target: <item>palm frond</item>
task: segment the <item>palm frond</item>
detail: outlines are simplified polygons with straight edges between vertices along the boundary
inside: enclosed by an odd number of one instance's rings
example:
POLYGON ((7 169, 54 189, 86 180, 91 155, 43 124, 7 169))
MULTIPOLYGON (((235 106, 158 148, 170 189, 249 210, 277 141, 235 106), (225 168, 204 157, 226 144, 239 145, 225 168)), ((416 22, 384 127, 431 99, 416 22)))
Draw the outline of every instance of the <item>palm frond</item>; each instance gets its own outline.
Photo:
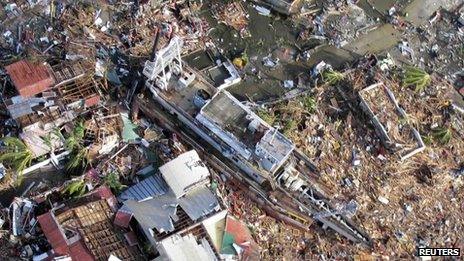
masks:
POLYGON ((6 146, 0 152, 0 162, 11 167, 20 175, 26 168, 30 166, 34 158, 33 152, 27 147, 23 141, 18 138, 14 137, 6 137, 2 139, 6 146))
POLYGON ((73 130, 73 135, 78 139, 83 139, 85 133, 85 129, 84 122, 81 120, 77 122, 73 130))
POLYGON ((434 138, 440 142, 442 144, 446 144, 450 142, 452 137, 452 133, 450 128, 445 128, 441 127, 443 128, 438 128, 434 130, 433 130, 432 134, 434 138))
POLYGON ((332 85, 336 84, 343 80, 345 77, 346 76, 342 73, 334 70, 327 70, 322 73, 322 77, 324 82, 329 84, 332 85))
POLYGON ((125 188, 127 187, 120 182, 118 173, 114 172, 109 172, 105 177, 105 183, 111 190, 117 194, 125 188))
POLYGON ((78 150, 74 150, 70 155, 69 161, 67 162, 66 167, 67 170, 74 170, 78 168, 83 167, 83 168, 87 165, 88 159, 87 160, 88 152, 88 148, 83 148, 83 147, 78 150))
POLYGON ((86 187, 85 182, 84 180, 78 180, 80 181, 75 181, 69 184, 63 191, 63 193, 68 195, 72 197, 78 197, 84 195, 86 191, 86 187))
POLYGON ((1 139, 5 144, 7 149, 15 150, 19 150, 26 149, 27 147, 24 142, 20 139, 16 137, 5 137, 1 139))
POLYGON ((431 76, 425 71, 416 67, 408 66, 406 69, 404 76, 403 83, 404 87, 415 86, 415 92, 422 92, 431 82, 431 76))
POLYGON ((315 111, 317 106, 316 100, 311 96, 307 95, 301 99, 304 109, 310 113, 311 113, 315 111))

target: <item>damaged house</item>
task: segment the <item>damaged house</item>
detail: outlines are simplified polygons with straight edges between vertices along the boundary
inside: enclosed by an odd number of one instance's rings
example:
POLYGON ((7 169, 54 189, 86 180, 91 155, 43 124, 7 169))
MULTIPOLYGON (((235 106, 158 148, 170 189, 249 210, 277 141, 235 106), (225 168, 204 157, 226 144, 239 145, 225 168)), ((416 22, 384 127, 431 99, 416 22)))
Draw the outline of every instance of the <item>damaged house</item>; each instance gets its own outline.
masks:
POLYGON ((360 105, 363 110, 369 117, 374 126, 376 131, 385 147, 393 151, 398 153, 401 160, 405 160, 424 150, 425 146, 420 134, 408 121, 408 117, 406 113, 400 106, 392 91, 383 83, 377 83, 359 91, 360 105))
POLYGON ((159 168, 159 173, 152 176, 131 187, 122 193, 119 198, 123 205, 118 212, 115 223, 123 227, 128 227, 132 217, 148 241, 157 248, 160 260, 216 260, 219 256, 219 247, 220 237, 215 235, 215 223, 225 217, 227 211, 223 210, 218 199, 208 186, 210 175, 209 171, 199 157, 196 151, 192 150, 184 153, 159 168))
POLYGON ((142 257, 138 248, 136 238, 133 232, 122 229, 113 225, 117 201, 109 188, 104 186, 97 189, 83 197, 63 203, 55 207, 47 213, 38 216, 38 221, 46 237, 53 249, 50 258, 67 257, 73 260, 111 260, 110 257, 114 260, 141 260, 142 257))
POLYGON ((4 67, 14 87, 15 94, 3 98, 9 113, 22 129, 20 136, 31 150, 35 157, 40 157, 62 146, 62 141, 56 131, 59 128, 100 103, 102 99, 102 84, 91 77, 86 75, 84 65, 78 62, 59 64, 53 67, 46 63, 36 63, 25 59, 4 67))

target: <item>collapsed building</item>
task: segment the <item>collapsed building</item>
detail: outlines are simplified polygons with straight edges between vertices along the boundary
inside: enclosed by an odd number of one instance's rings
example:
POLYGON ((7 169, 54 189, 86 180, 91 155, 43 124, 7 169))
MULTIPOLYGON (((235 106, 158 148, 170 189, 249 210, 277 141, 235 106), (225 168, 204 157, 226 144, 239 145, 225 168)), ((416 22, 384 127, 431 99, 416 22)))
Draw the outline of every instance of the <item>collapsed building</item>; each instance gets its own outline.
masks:
MULTIPOLYGON (((224 222, 227 215, 227 211, 209 186, 210 174, 208 169, 204 164, 195 150, 191 150, 180 155, 159 168, 159 172, 149 177, 129 188, 120 195, 119 199, 123 204, 116 215, 115 224, 127 228, 133 221, 149 243, 156 247, 160 260, 216 260, 221 259, 223 239, 222 230, 217 227, 224 222)), ((246 246, 242 247, 248 251, 256 253, 246 246)), ((236 255, 233 250, 231 255, 236 255)))
POLYGON ((73 260, 112 260, 140 260, 141 256, 136 237, 133 231, 123 230, 118 227, 113 225, 113 221, 117 207, 117 200, 108 187, 102 186, 81 198, 57 205, 48 212, 37 217, 39 223, 45 235, 53 249, 45 258, 63 258, 67 257, 73 260))
POLYGON ((58 64, 52 67, 47 63, 36 63, 26 60, 22 60, 5 67, 8 74, 15 89, 15 93, 3 98, 8 112, 21 128, 22 132, 20 136, 36 157, 45 155, 62 146, 62 141, 56 130, 75 119, 81 114, 98 105, 103 99, 101 91, 103 87, 101 83, 90 76, 86 76, 84 65, 78 62, 58 64))
POLYGON ((408 121, 408 117, 405 111, 399 105, 392 91, 383 83, 378 83, 367 87, 359 92, 360 106, 370 118, 379 136, 385 147, 399 153, 401 160, 405 160, 411 157, 417 153, 421 152, 426 148, 419 132, 406 121, 408 121), (389 126, 388 122, 396 122, 397 126, 389 126))

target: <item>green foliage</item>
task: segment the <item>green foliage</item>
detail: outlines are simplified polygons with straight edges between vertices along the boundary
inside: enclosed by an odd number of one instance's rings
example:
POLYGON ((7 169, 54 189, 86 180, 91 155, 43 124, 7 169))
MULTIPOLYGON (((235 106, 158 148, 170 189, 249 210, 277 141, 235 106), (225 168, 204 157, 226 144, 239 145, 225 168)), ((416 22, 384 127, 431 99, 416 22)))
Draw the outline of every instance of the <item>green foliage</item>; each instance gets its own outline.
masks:
POLYGON ((104 179, 104 183, 116 194, 117 194, 127 187, 120 182, 118 173, 116 172, 110 172, 110 173, 106 175, 104 179))
POLYGON ((65 147, 68 151, 72 151, 82 146, 82 144, 84 136, 85 129, 83 121, 78 121, 80 122, 77 122, 72 132, 67 138, 65 142, 65 147))
POLYGON ((34 158, 33 152, 25 145, 23 141, 18 138, 14 137, 6 137, 1 140, 5 143, 5 147, 0 151, 0 161, 6 165, 12 167, 20 176, 24 170, 31 165, 32 161, 34 158))
POLYGON ((65 143, 65 147, 70 153, 69 160, 66 165, 66 168, 68 171, 86 167, 88 162, 88 148, 84 147, 83 140, 85 133, 85 128, 82 120, 76 123, 73 130, 70 135, 66 138, 65 143))
POLYGON ((308 95, 302 98, 301 97, 301 101, 303 105, 304 109, 310 113, 312 113, 316 110, 317 104, 315 99, 311 96, 308 95))
POLYGON ((431 77, 428 73, 421 69, 415 67, 408 66, 406 69, 404 76, 403 83, 404 87, 415 86, 415 92, 422 92, 431 82, 431 77))
POLYGON ((261 109, 257 111, 257 115, 263 120, 267 123, 272 126, 275 122, 276 120, 276 116, 269 112, 263 109, 261 109))
POLYGON ((75 181, 71 183, 64 189, 63 193, 66 194, 71 197, 79 197, 85 194, 86 190, 86 185, 84 180, 79 180, 81 181, 75 181))
POLYGON ((331 85, 337 84, 345 78, 345 76, 343 73, 333 70, 327 70, 322 73, 322 75, 323 81, 328 84, 331 85))
POLYGON ((446 144, 450 142, 452 137, 452 133, 450 128, 437 128, 432 131, 432 135, 434 138, 436 140, 442 144, 446 144))
POLYGON ((246 52, 246 50, 242 53, 241 58, 245 63, 246 64, 248 64, 249 60, 248 54, 246 52))
POLYGON ((61 140, 64 141, 62 140, 66 140, 65 139, 59 128, 54 128, 51 133, 53 134, 61 140))
POLYGON ((425 144, 428 145, 432 144, 433 138, 433 136, 429 135, 425 135, 427 136, 422 136, 422 139, 425 144))
POLYGON ((283 128, 283 133, 285 136, 289 136, 297 127, 297 123, 294 119, 290 119, 288 120, 287 120, 283 128))
POLYGON ((43 141, 45 145, 47 145, 51 150, 52 148, 51 135, 49 132, 49 134, 43 137, 42 138, 43 141))
POLYGON ((88 157, 88 148, 82 147, 78 148, 77 148, 73 150, 70 154, 69 159, 66 165, 66 169, 69 171, 74 170, 81 168, 85 168, 87 166, 88 160, 87 155, 88 157))

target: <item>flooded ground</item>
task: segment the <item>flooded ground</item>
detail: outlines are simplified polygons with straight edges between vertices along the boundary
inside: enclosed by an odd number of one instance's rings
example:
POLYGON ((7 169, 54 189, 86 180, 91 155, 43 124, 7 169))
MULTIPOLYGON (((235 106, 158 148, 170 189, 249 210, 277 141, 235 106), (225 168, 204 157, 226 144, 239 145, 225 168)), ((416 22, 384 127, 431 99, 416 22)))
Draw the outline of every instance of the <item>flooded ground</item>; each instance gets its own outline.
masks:
MULTIPOLYGON (((324 45, 324 41, 314 39, 302 39, 297 36, 305 28, 288 17, 273 13, 269 16, 262 15, 257 12, 254 4, 247 2, 242 3, 248 15, 248 25, 249 37, 241 37, 239 32, 224 23, 215 19, 211 10, 204 10, 202 15, 206 17, 212 29, 209 35, 217 45, 231 59, 244 56, 248 58, 250 65, 243 69, 243 82, 229 89, 238 99, 256 102, 277 99, 290 89, 284 88, 283 82, 287 80, 295 81, 299 75, 308 74, 313 66, 322 61, 327 62, 336 68, 341 68, 368 53, 379 53, 394 46, 400 40, 399 33, 390 25, 381 26, 340 49, 330 45, 324 45), (265 57, 279 58, 278 65, 273 68, 266 67, 262 62, 265 57), (307 59, 299 59, 305 50, 309 54, 307 59)), ((366 11, 367 19, 372 20, 379 18, 387 12, 389 6, 399 1, 361 1, 359 5, 366 11)))
POLYGON ((302 73, 308 73, 311 68, 307 64, 295 61, 296 55, 300 52, 297 38, 299 31, 290 19, 276 14, 269 16, 260 15, 255 9, 251 3, 245 2, 243 5, 249 16, 249 20, 248 29, 251 36, 242 38, 239 32, 213 18, 211 11, 206 11, 202 14, 207 18, 211 25, 212 29, 210 36, 230 59, 244 56, 248 57, 249 64, 243 72, 243 81, 237 85, 228 90, 242 100, 261 101, 279 97, 288 90, 283 87, 283 81, 288 80, 292 80, 302 73), (272 68, 263 65, 263 57, 271 56, 272 60, 279 58, 278 66, 272 68))
POLYGON ((65 174, 63 170, 58 170, 52 166, 46 166, 30 174, 26 174, 20 184, 15 186, 11 185, 11 186, 2 185, 2 189, 0 191, 0 204, 4 207, 8 207, 12 201, 14 197, 22 195, 25 190, 33 183, 35 184, 34 187, 39 185, 40 183, 44 183, 40 186, 46 185, 50 188, 62 185, 65 181, 69 179, 69 176, 65 174))

